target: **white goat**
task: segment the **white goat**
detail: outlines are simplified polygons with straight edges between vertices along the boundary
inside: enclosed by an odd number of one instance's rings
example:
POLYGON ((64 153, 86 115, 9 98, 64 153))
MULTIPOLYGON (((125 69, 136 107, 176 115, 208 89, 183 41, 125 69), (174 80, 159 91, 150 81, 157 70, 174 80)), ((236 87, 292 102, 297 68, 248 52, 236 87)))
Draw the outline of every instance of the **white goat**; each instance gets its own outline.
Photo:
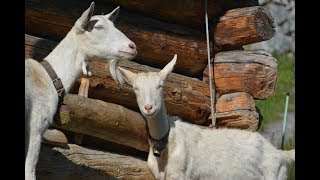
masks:
MULTIPOLYGON (((60 79, 64 87, 66 94, 70 90, 77 76, 82 72, 87 75, 86 66, 86 61, 95 57, 104 61, 111 60, 110 68, 113 78, 117 81, 122 82, 121 74, 116 66, 119 59, 128 60, 134 58, 137 53, 135 44, 130 40, 121 32, 115 28, 113 22, 117 16, 119 11, 119 6, 109 14, 92 16, 94 9, 94 1, 90 6, 75 23, 75 24, 65 37, 45 59, 47 60, 60 79)), ((57 92, 50 77, 47 72, 40 63, 32 59, 25 60, 25 119, 26 149, 25 172, 25 177, 27 180, 36 179, 35 174, 35 169, 38 159, 41 142, 41 137, 44 132, 52 122, 59 100, 57 92)))
POLYGON ((235 129, 212 129, 192 124, 182 121, 177 117, 171 117, 167 115, 163 97, 163 92, 164 82, 168 75, 173 69, 176 62, 176 54, 172 61, 168 64, 159 72, 140 73, 136 74, 128 70, 119 67, 127 82, 133 86, 137 99, 140 110, 146 121, 146 125, 149 136, 150 151, 148 157, 148 165, 156 179, 221 179, 225 180, 241 179, 245 180, 254 179, 265 179, 270 180, 281 179, 286 179, 286 164, 295 160, 295 150, 287 151, 282 151, 277 149, 258 133, 235 129), (161 146, 165 147, 160 157, 155 156, 157 152, 162 150, 161 146))

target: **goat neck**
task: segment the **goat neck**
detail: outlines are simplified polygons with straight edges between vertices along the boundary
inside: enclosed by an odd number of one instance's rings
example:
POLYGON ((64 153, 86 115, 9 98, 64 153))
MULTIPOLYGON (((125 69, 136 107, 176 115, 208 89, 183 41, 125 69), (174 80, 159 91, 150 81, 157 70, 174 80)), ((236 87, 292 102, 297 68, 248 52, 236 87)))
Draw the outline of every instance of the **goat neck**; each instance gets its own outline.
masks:
POLYGON ((146 120, 147 130, 149 134, 153 139, 158 140, 162 139, 168 132, 170 128, 166 111, 163 101, 162 104, 161 108, 159 108, 159 112, 154 115, 155 116, 146 116, 145 118, 146 120))
POLYGON ((86 58, 79 48, 77 39, 75 36, 75 32, 71 30, 66 36, 49 55, 47 57, 43 58, 48 61, 62 82, 66 92, 69 92, 73 84, 75 79, 81 72, 81 65, 82 63, 85 59, 86 58))

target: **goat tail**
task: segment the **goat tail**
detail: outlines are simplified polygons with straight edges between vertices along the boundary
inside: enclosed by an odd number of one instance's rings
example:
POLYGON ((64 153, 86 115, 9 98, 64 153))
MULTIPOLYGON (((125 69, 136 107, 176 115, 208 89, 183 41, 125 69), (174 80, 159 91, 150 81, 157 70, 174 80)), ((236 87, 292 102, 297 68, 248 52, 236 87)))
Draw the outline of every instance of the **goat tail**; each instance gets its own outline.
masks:
POLYGON ((287 162, 289 162, 290 163, 295 161, 295 149, 291 150, 288 150, 282 151, 286 158, 287 162))
POLYGON ((112 77, 116 82, 122 85, 125 82, 123 77, 118 67, 119 60, 115 59, 114 59, 110 61, 109 62, 109 70, 112 77))

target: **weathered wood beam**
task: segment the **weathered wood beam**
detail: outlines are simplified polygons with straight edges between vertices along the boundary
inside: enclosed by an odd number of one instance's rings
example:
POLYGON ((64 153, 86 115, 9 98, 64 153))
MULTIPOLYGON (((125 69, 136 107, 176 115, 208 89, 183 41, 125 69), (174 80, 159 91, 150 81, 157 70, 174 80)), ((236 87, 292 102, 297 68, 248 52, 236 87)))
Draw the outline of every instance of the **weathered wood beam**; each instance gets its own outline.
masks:
POLYGON ((101 179, 154 179, 154 177, 149 169, 146 161, 135 157, 113 153, 103 151, 79 146, 74 144, 68 144, 67 148, 54 147, 46 145, 42 145, 36 170, 36 175, 38 180, 45 179, 74 180, 101 179))
MULTIPOLYGON (((158 68, 163 67, 169 62, 174 53, 182 60, 178 61, 174 71, 178 73, 194 77, 199 77, 207 64, 206 57, 206 40, 204 35, 204 31, 196 30, 183 26, 161 21, 135 13, 123 9, 115 23, 116 26, 135 42, 138 48, 138 54, 134 61, 158 68)), ((214 40, 214 51, 218 51, 221 49, 234 49, 240 46, 269 39, 273 36, 274 32, 272 25, 273 20, 269 12, 261 7, 247 7, 228 11, 220 20, 213 30, 214 40)), ((86 9, 89 3, 72 0, 67 2, 60 0, 50 0, 46 1, 32 0, 26 0, 26 32, 32 34, 39 35, 50 38, 57 41, 62 39, 71 28, 84 9, 86 9)), ((96 5, 96 12, 109 12, 113 7, 103 2, 96 5)))
MULTIPOLYGON (((194 30, 184 26, 175 25, 160 21, 121 9, 119 17, 115 22, 115 26, 120 30, 137 45, 138 54, 134 61, 155 67, 162 68, 171 60, 174 54, 178 54, 179 61, 176 64, 174 72, 194 77, 201 75, 206 65, 207 59, 207 51, 206 40, 203 32, 198 30, 194 30)), ((84 10, 88 8, 90 2, 73 0, 68 1, 60 0, 49 0, 45 1, 35 0, 27 0, 25 6, 25 31, 29 34, 45 37, 58 41, 64 38, 67 33, 71 28, 84 10)), ((100 12, 108 12, 115 8, 105 3, 96 3, 95 14, 100 14, 100 12)))
MULTIPOLYGON (((111 152, 115 152, 115 153, 128 155, 141 158, 143 159, 147 159, 148 153, 149 152, 139 150, 133 147, 123 145, 116 142, 113 142, 103 139, 93 136, 87 134, 83 134, 83 138, 81 144, 81 146, 85 147, 98 149, 104 151, 111 152)), ((77 144, 74 140, 74 135, 78 133, 65 129, 60 128, 56 128, 58 129, 66 135, 66 137, 71 140, 69 140, 69 144, 77 144)))
POLYGON ((217 119, 216 124, 218 128, 221 127, 234 128, 245 129, 251 131, 257 131, 259 123, 260 118, 258 113, 256 112, 255 103, 254 99, 248 94, 243 92, 238 92, 236 93, 224 94, 217 100, 216 107, 216 113, 217 119))
POLYGON ((238 110, 236 111, 224 112, 218 113, 216 114, 217 124, 218 128, 232 128, 243 129, 255 132, 256 131, 258 130, 259 124, 259 115, 256 111, 242 110, 238 110))
POLYGON ((64 104, 66 104, 70 110, 69 120, 61 119, 56 119, 53 126, 75 132, 89 135, 120 144, 127 146, 132 147, 139 150, 148 152, 149 148, 145 126, 144 121, 141 115, 138 113, 116 104, 106 102, 99 100, 92 99, 77 95, 67 94, 64 98, 64 104))
MULTIPOLYGON (((277 60, 271 56, 271 54, 263 50, 243 51, 238 50, 232 51, 221 52, 215 55, 214 62, 214 69, 212 68, 210 69, 214 70, 215 86, 218 94, 220 96, 224 94, 235 92, 245 92, 249 94, 256 99, 265 99, 272 95, 274 91, 277 78, 277 60)), ((208 77, 209 72, 207 67, 204 72, 204 80, 208 81, 208 77)))
POLYGON ((275 33, 275 26, 274 21, 269 11, 264 8, 259 6, 251 7, 233 9, 228 11, 223 15, 212 29, 214 40, 215 51, 225 50, 232 49, 246 45, 254 43, 271 39, 275 33))
MULTIPOLYGON (((205 10, 204 1, 194 0, 187 0, 189 1, 181 0, 177 0, 173 1, 169 0, 151 0, 147 1, 141 0, 116 0, 118 1, 110 0, 104 1, 102 2, 112 3, 116 5, 120 5, 122 7, 143 13, 154 18, 186 25, 193 27, 204 27, 205 25, 204 8, 205 10)), ((254 6, 260 5, 257 0, 217 0, 213 1, 208 1, 208 15, 209 21, 222 14, 227 10, 239 7, 254 6)), ((96 2, 101 2, 100 0, 96 2)))

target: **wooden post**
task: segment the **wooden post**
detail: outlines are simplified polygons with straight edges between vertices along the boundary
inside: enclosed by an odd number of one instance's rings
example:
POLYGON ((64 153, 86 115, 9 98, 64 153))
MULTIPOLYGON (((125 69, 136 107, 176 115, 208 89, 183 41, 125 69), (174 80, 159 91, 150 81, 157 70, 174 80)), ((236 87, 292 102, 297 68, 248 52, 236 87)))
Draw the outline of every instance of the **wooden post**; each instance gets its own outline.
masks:
POLYGON ((79 91, 78 95, 86 97, 88 97, 89 81, 90 83, 89 79, 85 78, 81 78, 81 82, 80 84, 79 91))
MULTIPOLYGON (((89 79, 85 78, 81 78, 81 82, 80 84, 79 91, 78 95, 86 97, 88 97, 89 81, 90 83, 89 79)), ((74 133, 74 140, 76 144, 80 145, 82 144, 83 134, 79 133, 74 133)))

